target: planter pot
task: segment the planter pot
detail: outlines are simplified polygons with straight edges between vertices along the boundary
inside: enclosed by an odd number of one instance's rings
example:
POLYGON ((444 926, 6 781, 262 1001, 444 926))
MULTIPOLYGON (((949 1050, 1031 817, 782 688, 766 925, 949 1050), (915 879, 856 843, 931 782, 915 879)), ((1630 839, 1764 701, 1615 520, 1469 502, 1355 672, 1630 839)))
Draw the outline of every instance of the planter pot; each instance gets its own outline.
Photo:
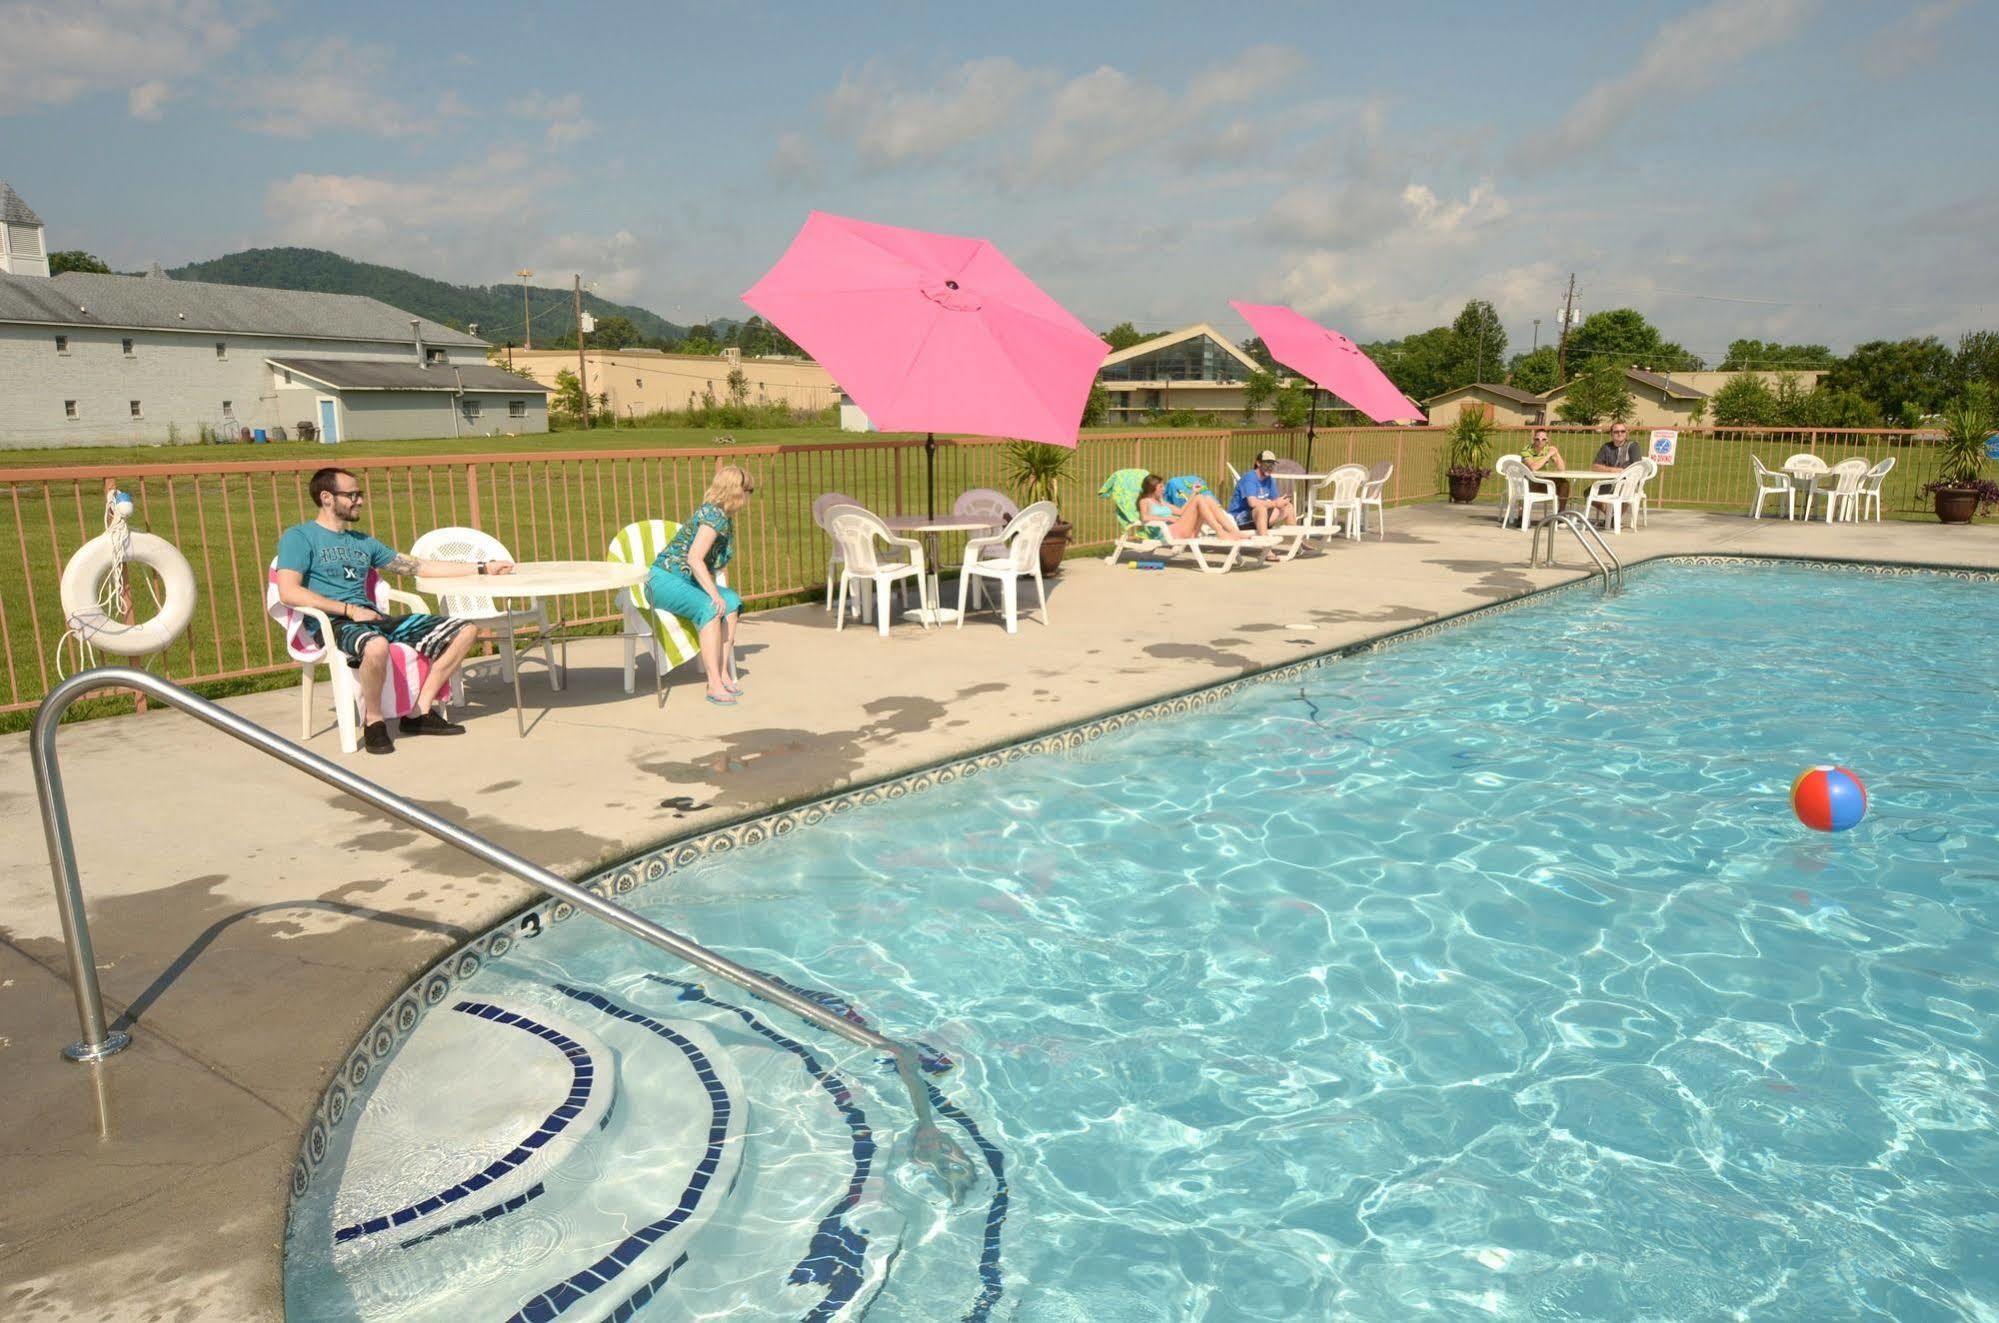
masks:
POLYGON ((1071 523, 1058 519, 1050 528, 1039 549, 1041 571, 1044 578, 1052 577, 1059 573, 1073 527, 1071 523))
POLYGON ((1450 502, 1462 504, 1473 502, 1477 499, 1484 477, 1474 475, 1470 476, 1453 474, 1448 477, 1450 502))
POLYGON ((1940 522, 1947 524, 1969 524, 1977 511, 1979 493, 1974 487, 1938 489, 1933 495, 1935 512, 1940 522))

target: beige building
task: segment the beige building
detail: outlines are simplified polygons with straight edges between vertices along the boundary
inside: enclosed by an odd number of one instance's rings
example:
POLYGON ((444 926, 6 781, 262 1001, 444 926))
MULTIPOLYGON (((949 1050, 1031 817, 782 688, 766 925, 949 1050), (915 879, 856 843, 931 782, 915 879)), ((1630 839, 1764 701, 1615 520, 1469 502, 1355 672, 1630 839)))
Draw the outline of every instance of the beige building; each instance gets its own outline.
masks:
POLYGON ((1421 402, 1430 423, 1437 426, 1449 426, 1464 412, 1482 412, 1489 424, 1507 428, 1539 425, 1547 420, 1547 405, 1540 396, 1504 385, 1489 383, 1475 383, 1438 394, 1421 402))
MULTIPOLYGON (((1707 417, 1709 402, 1708 393, 1687 384, 1689 374, 1661 375, 1633 367, 1624 369, 1633 409, 1627 423, 1636 428, 1668 428, 1691 427, 1707 417)), ((1549 420, 1559 420, 1559 405, 1575 384, 1573 380, 1545 393, 1542 397, 1549 420)), ((1726 376, 1731 374, 1705 374, 1726 376)))
POLYGON ((1154 413, 1182 409, 1240 417, 1243 406, 1243 381, 1260 366, 1212 326, 1203 322, 1154 338, 1106 356, 1097 378, 1110 399, 1105 422, 1114 424, 1141 423, 1154 413))
MULTIPOLYGON (((611 351, 586 350, 585 388, 595 409, 607 408, 622 419, 663 411, 678 412, 701 406, 706 395, 719 403, 729 402, 729 373, 740 366, 748 389, 748 404, 786 403, 799 410, 821 410, 839 405, 840 393, 827 370, 811 360, 784 358, 742 358, 739 350, 726 349, 718 356, 691 355, 636 348, 611 351)), ((512 365, 553 390, 560 371, 578 372, 578 355, 576 350, 516 350, 511 351, 512 365)))

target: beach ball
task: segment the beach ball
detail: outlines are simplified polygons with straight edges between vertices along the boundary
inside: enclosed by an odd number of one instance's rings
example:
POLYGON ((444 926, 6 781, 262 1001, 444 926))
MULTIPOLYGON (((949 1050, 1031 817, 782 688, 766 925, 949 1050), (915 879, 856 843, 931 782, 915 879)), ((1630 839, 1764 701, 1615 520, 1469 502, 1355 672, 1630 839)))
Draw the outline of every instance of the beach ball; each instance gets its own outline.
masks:
POLYGON ((1837 832, 1851 828, 1861 821, 1867 810, 1867 793, 1860 779, 1849 769, 1831 765, 1818 765, 1803 772, 1793 784, 1791 795, 1794 812, 1804 825, 1818 831, 1837 832))

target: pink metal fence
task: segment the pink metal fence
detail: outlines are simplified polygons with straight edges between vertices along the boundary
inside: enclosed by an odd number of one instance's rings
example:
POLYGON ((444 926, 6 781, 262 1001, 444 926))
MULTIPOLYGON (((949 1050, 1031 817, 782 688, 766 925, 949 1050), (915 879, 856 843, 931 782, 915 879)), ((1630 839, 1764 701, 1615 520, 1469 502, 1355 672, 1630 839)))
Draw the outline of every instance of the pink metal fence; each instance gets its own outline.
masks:
MULTIPOLYGON (((924 442, 899 440, 675 450, 610 450, 336 459, 360 477, 369 494, 367 528, 400 548, 431 528, 460 525, 485 529, 523 560, 602 558, 616 531, 638 518, 680 518, 698 503, 714 465, 726 459, 749 469, 758 492, 742 518, 733 578, 749 602, 769 602, 813 591, 824 581, 826 545, 809 517, 813 498, 836 490, 884 513, 920 513, 926 499, 924 442)), ((305 486, 317 460, 265 464, 203 463, 0 469, 0 713, 32 707, 53 684, 64 619, 56 589, 63 562, 101 529, 104 492, 116 486, 131 492, 138 506, 134 524, 171 540, 190 559, 200 597, 192 626, 163 661, 165 674, 186 684, 282 672, 292 667, 261 607, 265 573, 281 529, 310 516, 305 486)), ((1935 473, 1927 437, 1905 432, 1682 432, 1681 459, 1654 488, 1658 505, 1743 506, 1752 449, 1773 467, 1796 450, 1835 460, 1853 454, 1902 460, 1889 487, 1889 509, 1915 510, 1920 483, 1935 473)), ((1115 533, 1112 512, 1094 493, 1110 473, 1127 466, 1203 477, 1218 491, 1264 447, 1303 460, 1302 429, 1088 433, 1060 485, 1059 502, 1077 547, 1105 546, 1115 533)), ((1341 463, 1392 462, 1391 501, 1430 500, 1440 493, 1444 432, 1433 428, 1352 428, 1319 430, 1310 463, 1319 472, 1341 463)), ((1006 488, 1006 442, 939 438, 935 487, 942 508, 970 487, 1006 488)), ((579 620, 614 620, 616 604, 606 595, 573 608, 579 620)), ((1518 448, 1526 434, 1501 433, 1492 454, 1518 448)), ((1595 440, 1556 429, 1560 443, 1594 450, 1595 440)), ((149 615, 150 603, 140 587, 134 610, 149 615)))

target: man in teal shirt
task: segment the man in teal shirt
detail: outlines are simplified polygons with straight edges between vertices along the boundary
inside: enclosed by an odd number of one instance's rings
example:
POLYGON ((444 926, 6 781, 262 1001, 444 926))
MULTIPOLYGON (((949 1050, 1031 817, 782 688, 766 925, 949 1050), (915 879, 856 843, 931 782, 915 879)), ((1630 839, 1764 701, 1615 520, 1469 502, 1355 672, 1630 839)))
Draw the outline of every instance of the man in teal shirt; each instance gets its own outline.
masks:
MULTIPOLYGON (((344 469, 324 468, 312 475, 309 490, 318 509, 316 519, 289 528, 281 535, 276 560, 278 596, 287 606, 320 610, 331 619, 335 646, 357 672, 363 710, 363 747, 372 753, 390 753, 394 746, 379 706, 392 643, 404 643, 429 660, 430 666, 416 699, 415 710, 399 718, 400 734, 459 734, 464 728, 433 708, 438 695, 455 675, 478 638, 473 622, 429 614, 393 616, 376 611, 368 590, 369 574, 377 570, 437 578, 510 573, 511 562, 446 562, 416 559, 394 550, 356 528, 366 496, 355 476, 344 469)), ((306 626, 317 636, 316 623, 306 626)))

